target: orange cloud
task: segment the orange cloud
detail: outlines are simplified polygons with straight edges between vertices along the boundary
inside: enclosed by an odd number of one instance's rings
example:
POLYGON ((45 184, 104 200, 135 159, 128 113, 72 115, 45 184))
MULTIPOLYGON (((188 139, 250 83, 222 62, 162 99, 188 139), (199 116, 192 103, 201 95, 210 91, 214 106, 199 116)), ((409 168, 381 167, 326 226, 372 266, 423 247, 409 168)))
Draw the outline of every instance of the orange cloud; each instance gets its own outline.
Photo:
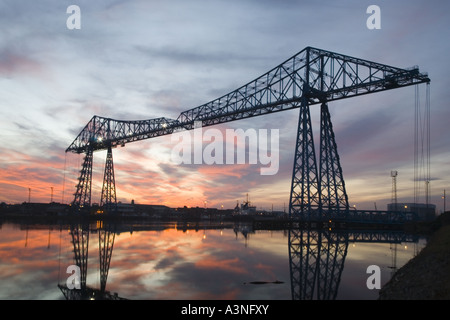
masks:
POLYGON ((51 188, 53 188, 53 201, 60 201, 62 194, 62 186, 64 174, 63 171, 64 161, 60 162, 56 159, 47 159, 23 155, 17 160, 0 164, 0 200, 9 203, 15 203, 28 202, 29 195, 31 202, 50 202, 52 193, 51 188))
POLYGON ((7 77, 12 77, 18 75, 34 75, 42 73, 42 67, 38 62, 31 59, 25 56, 7 51, 0 54, 0 75, 7 77))
POLYGON ((242 267, 242 263, 241 262, 238 258, 221 260, 217 260, 213 258, 209 257, 209 258, 201 260, 195 263, 196 267, 203 269, 209 269, 222 270, 234 273, 242 274, 246 274, 249 272, 242 267))
POLYGON ((225 176, 234 177, 240 179, 251 171, 251 172, 259 170, 258 166, 254 166, 247 164, 237 164, 233 165, 218 165, 214 166, 210 165, 204 165, 199 167, 198 172, 208 177, 213 178, 217 176, 221 177, 225 176))

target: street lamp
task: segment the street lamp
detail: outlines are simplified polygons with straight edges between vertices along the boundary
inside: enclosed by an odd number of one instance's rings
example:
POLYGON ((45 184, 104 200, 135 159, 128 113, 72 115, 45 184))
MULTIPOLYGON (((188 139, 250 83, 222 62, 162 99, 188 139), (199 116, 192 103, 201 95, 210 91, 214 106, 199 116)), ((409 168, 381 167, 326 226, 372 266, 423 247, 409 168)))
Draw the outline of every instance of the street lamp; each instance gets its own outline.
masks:
POLYGON ((442 198, 444 201, 444 212, 446 212, 446 193, 444 188, 444 193, 442 197, 442 198))

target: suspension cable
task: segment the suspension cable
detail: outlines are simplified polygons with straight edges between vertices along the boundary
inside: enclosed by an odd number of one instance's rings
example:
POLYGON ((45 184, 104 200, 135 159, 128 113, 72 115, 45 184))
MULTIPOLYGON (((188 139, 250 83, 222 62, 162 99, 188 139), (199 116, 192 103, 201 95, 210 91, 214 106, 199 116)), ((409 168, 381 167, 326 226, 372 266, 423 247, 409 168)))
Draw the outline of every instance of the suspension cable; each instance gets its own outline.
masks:
POLYGON ((420 99, 419 85, 415 85, 415 114, 414 137, 414 202, 419 204, 421 193, 421 183, 425 183, 424 190, 424 199, 428 208, 429 203, 430 193, 431 165, 430 161, 431 151, 431 138, 430 115, 430 83, 427 83, 424 110, 422 110, 420 99))

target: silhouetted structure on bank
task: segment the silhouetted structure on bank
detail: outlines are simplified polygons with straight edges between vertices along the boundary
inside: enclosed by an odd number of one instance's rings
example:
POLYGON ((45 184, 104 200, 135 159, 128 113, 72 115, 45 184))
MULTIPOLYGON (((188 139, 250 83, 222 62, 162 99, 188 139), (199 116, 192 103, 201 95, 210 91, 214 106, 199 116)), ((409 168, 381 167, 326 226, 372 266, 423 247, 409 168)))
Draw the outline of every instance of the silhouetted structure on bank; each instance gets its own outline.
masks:
MULTIPOLYGON (((91 205, 91 194, 93 159, 93 152, 107 149, 107 154, 101 200, 101 205, 109 209, 116 207, 116 198, 112 151, 117 145, 122 147, 128 143, 170 134, 182 130, 190 130, 200 123, 202 127, 293 109, 299 109, 299 118, 290 195, 289 214, 292 218, 309 221, 322 221, 330 219, 352 219, 353 213, 349 213, 349 204, 335 138, 328 106, 329 102, 424 83, 430 84, 430 79, 416 67, 409 69, 403 69, 311 47, 307 47, 289 59, 256 79, 227 94, 200 106, 180 113, 177 119, 161 118, 133 121, 117 120, 96 116, 92 118, 65 151, 85 155, 72 205, 78 212, 91 205), (321 114, 319 162, 316 156, 311 123, 310 106, 319 104, 321 114)), ((367 213, 363 210, 359 216, 367 213)), ((388 216, 380 213, 380 217, 388 216)))

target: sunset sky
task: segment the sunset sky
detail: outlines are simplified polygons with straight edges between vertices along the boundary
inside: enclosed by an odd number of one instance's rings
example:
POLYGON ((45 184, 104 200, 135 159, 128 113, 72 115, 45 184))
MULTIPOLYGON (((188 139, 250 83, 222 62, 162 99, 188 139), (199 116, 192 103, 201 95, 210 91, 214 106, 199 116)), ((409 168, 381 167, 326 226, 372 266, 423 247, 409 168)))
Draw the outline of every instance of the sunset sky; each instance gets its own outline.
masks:
MULTIPOLYGON (((0 202, 10 203, 39 202, 54 201, 68 203, 72 201, 83 156, 64 152, 93 115, 122 120, 138 120, 165 117, 176 119, 181 112, 217 98, 256 78, 308 46, 315 47, 402 68, 418 65, 421 72, 427 72, 431 80, 431 202, 443 209, 442 191, 450 192, 450 155, 448 70, 450 3, 446 1, 266 1, 204 1, 198 0, 180 1, 41 1, 3 0, 0 5, 0 202), (366 25, 368 5, 377 4, 381 10, 381 29, 369 30, 366 25), (81 11, 81 29, 67 29, 67 7, 77 4, 81 11)), ((176 143, 168 136, 132 143, 113 151, 118 201, 175 206, 183 205, 233 208, 237 201, 242 202, 248 193, 253 204, 260 208, 280 210, 288 206, 298 117, 298 109, 219 125, 216 129, 258 129, 279 130, 279 171, 274 175, 262 176, 260 172, 261 164, 176 165, 170 157, 176 143)), ((385 209, 391 198, 391 170, 398 170, 397 185, 399 203, 413 201, 414 121, 415 90, 413 86, 334 102, 329 104, 350 204, 362 209, 385 209)), ((106 152, 94 154, 93 202, 99 202, 106 152)), ((311 108, 315 138, 318 143, 319 115, 317 105, 311 108)), ((425 84, 419 87, 421 106, 425 105, 425 84)))

